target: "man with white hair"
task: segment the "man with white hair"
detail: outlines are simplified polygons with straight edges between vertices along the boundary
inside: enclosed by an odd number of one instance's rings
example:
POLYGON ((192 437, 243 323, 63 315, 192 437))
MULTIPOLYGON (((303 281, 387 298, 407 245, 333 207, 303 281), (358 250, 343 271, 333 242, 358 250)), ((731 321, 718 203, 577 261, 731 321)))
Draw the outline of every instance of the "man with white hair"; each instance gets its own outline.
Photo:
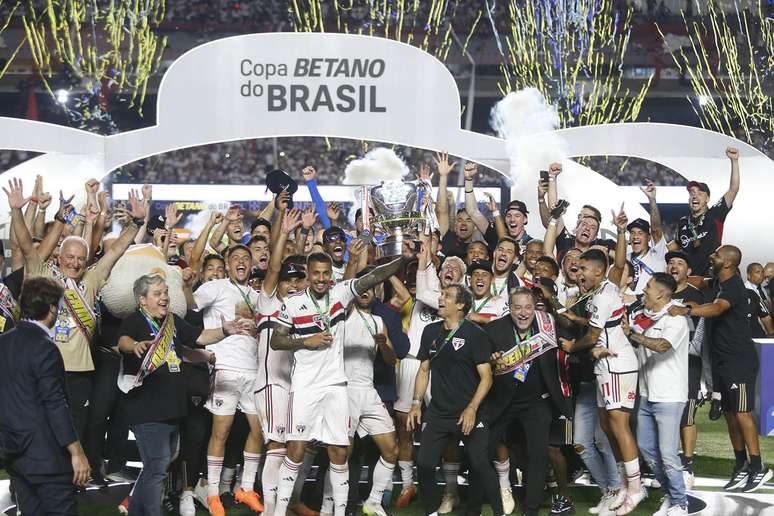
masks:
MULTIPOLYGON (((61 354, 64 362, 69 405, 79 439, 84 437, 88 416, 89 401, 92 391, 92 374, 95 369, 90 350, 90 346, 98 325, 97 294, 106 282, 114 265, 132 243, 139 229, 144 223, 146 208, 134 190, 129 192, 129 207, 125 214, 126 223, 122 232, 116 241, 93 266, 88 267, 88 244, 82 237, 70 236, 62 241, 59 251, 58 266, 43 260, 33 242, 31 235, 23 219, 22 208, 30 201, 30 197, 24 197, 22 180, 14 179, 9 182, 9 190, 5 189, 12 214, 12 228, 25 260, 25 278, 39 276, 55 278, 63 284, 65 291, 53 330, 53 339, 61 354)), ((55 217, 58 222, 65 223, 63 213, 72 207, 62 200, 63 205, 55 217)))

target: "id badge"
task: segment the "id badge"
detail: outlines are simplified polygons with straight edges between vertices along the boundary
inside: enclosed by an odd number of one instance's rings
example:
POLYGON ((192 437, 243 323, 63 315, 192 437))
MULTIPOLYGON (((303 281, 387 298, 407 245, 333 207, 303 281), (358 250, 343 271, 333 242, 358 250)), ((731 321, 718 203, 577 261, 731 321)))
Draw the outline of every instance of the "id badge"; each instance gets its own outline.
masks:
POLYGON ((64 325, 57 323, 54 330, 54 338, 55 342, 67 342, 70 337, 70 329, 65 320, 64 325))
POLYGON ((526 378, 527 374, 529 370, 529 364, 524 364, 515 369, 514 374, 514 378, 519 382, 524 382, 526 378))
POLYGON ((176 362, 168 362, 168 368, 171 373, 176 373, 180 372, 180 367, 179 362, 175 361, 176 362))

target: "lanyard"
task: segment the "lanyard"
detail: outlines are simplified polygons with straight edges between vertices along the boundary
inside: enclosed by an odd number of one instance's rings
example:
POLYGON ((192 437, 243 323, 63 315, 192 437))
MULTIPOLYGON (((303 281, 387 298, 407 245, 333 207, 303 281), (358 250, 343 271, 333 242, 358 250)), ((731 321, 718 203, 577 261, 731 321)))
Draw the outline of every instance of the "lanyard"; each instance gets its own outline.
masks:
POLYGON ((257 310, 255 305, 251 301, 248 294, 247 294, 232 280, 230 280, 231 284, 238 290, 250 311, 252 316, 255 316, 257 310))
POLYGON ((371 314, 371 318, 373 323, 373 331, 370 325, 367 320, 359 309, 355 308, 355 312, 356 311, 360 317, 362 323, 368 332, 372 336, 370 337, 375 337, 378 328, 376 323, 371 314))
POLYGON ((313 304, 316 310, 320 316, 323 323, 326 331, 330 331, 330 301, 329 292, 327 292, 325 297, 326 301, 325 312, 322 311, 314 295, 313 296, 309 290, 306 291, 313 304))
POLYGON ((561 310, 557 313, 564 313, 579 305, 587 299, 592 297, 598 293, 603 287, 604 283, 603 283, 593 290, 581 295, 572 305, 561 310))
POLYGON ((475 300, 472 304, 472 311, 475 313, 479 313, 480 311, 492 297, 491 295, 490 295, 482 301, 480 305, 477 308, 475 305, 475 300))
POLYGON ((140 310, 150 328, 153 337, 155 338, 160 330, 160 326, 145 310, 141 308, 140 310))
POLYGON ((502 286, 498 291, 497 289, 494 280, 493 280, 491 289, 493 294, 493 296, 499 297, 506 288, 507 288, 508 284, 508 277, 506 277, 506 281, 505 281, 502 286))
POLYGON ((523 344, 529 341, 532 337, 532 328, 530 327, 527 334, 526 338, 522 339, 517 330, 514 325, 514 334, 516 342, 519 346, 519 350, 520 354, 519 358, 525 357, 525 351, 523 348, 523 344))
POLYGON ((444 340, 438 348, 436 352, 435 357, 437 357, 454 335, 466 319, 461 319, 457 326, 450 330, 444 340))

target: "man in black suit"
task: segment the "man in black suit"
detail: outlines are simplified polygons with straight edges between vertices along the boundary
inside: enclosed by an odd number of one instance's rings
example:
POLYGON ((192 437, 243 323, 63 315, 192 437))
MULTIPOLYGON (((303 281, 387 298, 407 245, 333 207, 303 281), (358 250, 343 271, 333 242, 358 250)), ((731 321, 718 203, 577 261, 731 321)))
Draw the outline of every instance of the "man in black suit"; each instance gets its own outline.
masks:
POLYGON ((569 386, 560 378, 557 359, 555 322, 552 315, 535 311, 535 297, 531 290, 518 286, 510 292, 510 314, 489 323, 483 328, 493 344, 494 377, 493 386, 485 402, 491 423, 491 438, 495 444, 511 427, 513 423, 520 422, 526 439, 527 461, 527 472, 525 510, 526 515, 538 514, 538 509, 542 501, 545 481, 549 463, 549 437, 554 414, 558 413, 570 419, 573 413, 570 398, 569 386))
POLYGON ((78 514, 74 487, 84 485, 89 478, 90 466, 76 434, 67 400, 63 359, 51 338, 50 330, 55 324, 63 289, 56 280, 35 276, 25 281, 20 298, 21 322, 11 331, 0 337, 0 450, 16 493, 18 509, 25 515, 54 514, 78 514))

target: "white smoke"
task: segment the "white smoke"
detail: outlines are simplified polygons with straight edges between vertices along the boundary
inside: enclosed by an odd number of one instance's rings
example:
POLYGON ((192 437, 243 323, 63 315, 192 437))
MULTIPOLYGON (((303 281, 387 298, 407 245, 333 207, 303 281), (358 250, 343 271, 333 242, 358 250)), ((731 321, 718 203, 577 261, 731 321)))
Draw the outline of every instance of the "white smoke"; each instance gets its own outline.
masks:
POLYGON ((363 158, 352 160, 345 169, 345 178, 342 184, 357 185, 361 184, 368 185, 376 185, 383 181, 395 181, 400 180, 409 173, 409 169, 405 162, 391 149, 380 147, 368 152, 363 158))
POLYGON ((201 210, 191 217, 189 219, 184 225, 185 228, 191 231, 191 238, 197 238, 207 223, 210 217, 212 210, 208 208, 201 210))
POLYGON ((566 157, 566 141, 552 132, 559 126, 559 118, 556 108, 548 103, 541 93, 535 88, 527 88, 516 92, 511 92, 494 106, 491 113, 490 124, 500 137, 507 140, 507 151, 510 158, 510 175, 514 185, 518 183, 519 177, 537 175, 537 171, 548 168, 549 163, 560 162, 566 157))

